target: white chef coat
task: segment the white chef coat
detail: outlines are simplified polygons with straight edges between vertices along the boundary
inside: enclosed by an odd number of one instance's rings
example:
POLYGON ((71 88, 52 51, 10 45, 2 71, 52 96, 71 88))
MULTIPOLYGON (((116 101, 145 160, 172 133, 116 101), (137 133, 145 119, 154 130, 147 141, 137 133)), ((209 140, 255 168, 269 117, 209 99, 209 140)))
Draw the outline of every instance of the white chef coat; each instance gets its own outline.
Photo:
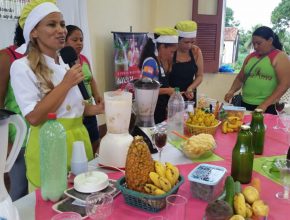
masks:
MULTIPOLYGON (((24 117, 28 114, 34 109, 37 104, 43 97, 38 81, 36 76, 29 66, 29 62, 26 56, 13 62, 10 71, 11 83, 14 93, 17 102, 24 117)), ((77 85, 70 89, 61 105, 58 109, 56 113, 58 118, 75 118, 83 116, 84 109, 83 98, 77 85)), ((63 62, 60 56, 59 61, 60 64, 56 64, 53 58, 50 57, 43 54, 46 61, 47 65, 53 72, 52 79, 52 83, 56 86, 62 81, 66 73, 69 68, 69 66, 63 62)), ((56 99, 59 97, 55 97, 56 99)))

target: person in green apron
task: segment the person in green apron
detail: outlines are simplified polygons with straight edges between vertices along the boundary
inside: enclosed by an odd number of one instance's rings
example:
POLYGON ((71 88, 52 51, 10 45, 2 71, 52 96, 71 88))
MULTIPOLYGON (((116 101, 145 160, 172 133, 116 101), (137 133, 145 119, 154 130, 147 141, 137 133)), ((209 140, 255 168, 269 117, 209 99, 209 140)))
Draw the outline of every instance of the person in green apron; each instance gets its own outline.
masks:
MULTIPOLYGON (((78 27, 74 25, 67 25, 66 28, 67 28, 66 45, 74 48, 78 56, 76 63, 80 63, 82 67, 82 71, 84 74, 84 83, 88 92, 90 97, 89 102, 92 103, 99 103, 103 102, 103 98, 99 95, 97 84, 92 74, 90 64, 86 56, 81 53, 83 49, 83 41, 84 39, 82 30, 78 27)), ((95 116, 86 116, 83 118, 83 122, 88 131, 93 149, 94 154, 98 151, 99 141, 99 133, 97 120, 95 116)))
POLYGON ((168 102, 170 95, 174 92, 174 88, 170 87, 168 78, 171 71, 171 68, 173 55, 177 48, 178 38, 178 34, 176 30, 172 28, 166 28, 156 28, 153 33, 148 34, 148 39, 141 53, 139 67, 141 71, 142 77, 148 77, 159 81, 161 85, 157 102, 154 114, 155 123, 160 123, 167 119, 167 108, 168 102))
POLYGON ((242 67, 232 84, 229 90, 225 95, 224 99, 227 103, 233 98, 234 94, 241 89, 242 91, 242 97, 241 106, 246 108, 248 111, 252 111, 257 108, 262 109, 265 113, 276 114, 274 103, 277 102, 290 86, 290 79, 289 75, 290 63, 287 54, 283 51, 283 47, 278 37, 271 28, 264 26, 260 26, 252 33, 252 43, 255 51, 251 53, 246 57, 242 67))
POLYGON ((195 21, 189 20, 184 20, 186 21, 181 21, 176 24, 175 27, 179 34, 179 41, 177 50, 174 54, 172 68, 172 70, 169 75, 169 85, 172 87, 179 87, 181 92, 183 92, 184 100, 194 100, 196 105, 196 91, 197 87, 201 84, 203 77, 203 58, 202 53, 199 47, 195 45, 197 30, 197 25, 195 21))
POLYGON ((60 11, 52 0, 39 0, 29 2, 23 9, 18 22, 23 29, 25 43, 19 47, 19 51, 28 51, 26 56, 13 62, 10 72, 11 76, 11 83, 15 96, 17 102, 23 115, 31 126, 30 129, 25 155, 27 170, 27 175, 30 190, 40 186, 40 162, 39 131, 43 123, 46 122, 48 113, 53 112, 57 114, 57 119, 66 129, 68 158, 67 163, 68 168, 70 171, 70 160, 72 152, 72 145, 74 141, 83 141, 85 145, 86 153, 89 160, 93 159, 93 153, 88 133, 82 122, 83 115, 95 115, 103 112, 104 108, 103 104, 98 104, 94 105, 84 102, 83 98, 77 84, 85 78, 80 64, 76 64, 70 68, 66 65, 58 54, 59 50, 64 47, 67 32, 64 20, 60 11))

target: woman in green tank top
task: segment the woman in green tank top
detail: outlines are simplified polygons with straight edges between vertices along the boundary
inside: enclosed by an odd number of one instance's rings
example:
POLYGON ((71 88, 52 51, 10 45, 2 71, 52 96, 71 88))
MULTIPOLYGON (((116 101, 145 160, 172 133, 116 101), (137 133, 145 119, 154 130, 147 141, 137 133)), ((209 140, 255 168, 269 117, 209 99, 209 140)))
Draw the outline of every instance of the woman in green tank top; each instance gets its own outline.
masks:
POLYGON ((263 111, 267 113, 276 114, 274 103, 286 92, 290 85, 290 80, 289 73, 290 63, 288 57, 285 52, 282 51, 282 46, 277 35, 273 31, 271 28, 265 26, 261 26, 254 31, 252 35, 252 43, 255 51, 247 56, 244 62, 241 70, 235 79, 230 89, 224 97, 225 101, 229 102, 237 91, 242 90, 242 106, 251 111, 257 108, 263 109, 263 111))

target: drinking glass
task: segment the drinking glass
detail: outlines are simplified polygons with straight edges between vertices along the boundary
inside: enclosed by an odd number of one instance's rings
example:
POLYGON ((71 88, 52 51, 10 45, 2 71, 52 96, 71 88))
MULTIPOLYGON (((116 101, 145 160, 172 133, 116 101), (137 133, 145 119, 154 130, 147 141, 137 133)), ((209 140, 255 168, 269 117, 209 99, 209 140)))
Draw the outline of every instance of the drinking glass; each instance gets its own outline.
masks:
POLYGON ((161 153, 163 149, 163 148, 166 144, 167 140, 167 132, 166 128, 162 127, 157 127, 154 132, 153 137, 154 143, 157 148, 159 155, 159 161, 161 161, 161 153))
POLYGON ((176 219, 180 220, 184 220, 186 216, 186 207, 188 199, 183 196, 177 194, 173 194, 166 197, 166 216, 168 220, 176 220, 176 219))
POLYGON ((283 186, 284 190, 285 191, 276 193, 276 197, 279 199, 282 199, 290 201, 290 196, 289 192, 290 186, 290 160, 284 159, 278 159, 277 161, 276 159, 275 166, 278 168, 280 172, 280 177, 281 183, 283 186))
POLYGON ((86 213, 89 218, 95 220, 104 220, 112 214, 113 204, 113 198, 110 194, 102 193, 93 193, 86 198, 86 213))
POLYGON ((78 213, 74 212, 62 212, 64 213, 60 213, 52 217, 51 220, 82 220, 82 216, 78 213))
POLYGON ((280 120, 279 116, 280 114, 283 110, 285 106, 285 102, 284 101, 280 99, 280 100, 275 103, 275 109, 277 113, 277 117, 278 116, 276 120, 276 125, 272 128, 277 129, 281 128, 279 126, 279 120, 280 120))

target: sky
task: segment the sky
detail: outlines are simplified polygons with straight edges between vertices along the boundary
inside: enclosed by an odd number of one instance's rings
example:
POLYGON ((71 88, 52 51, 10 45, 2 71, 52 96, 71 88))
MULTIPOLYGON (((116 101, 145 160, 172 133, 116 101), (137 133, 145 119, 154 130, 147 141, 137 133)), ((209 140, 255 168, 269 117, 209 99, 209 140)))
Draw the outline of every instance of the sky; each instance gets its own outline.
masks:
POLYGON ((283 0, 226 0, 226 6, 232 9, 234 13, 233 15, 234 19, 235 20, 240 22, 240 27, 241 27, 246 30, 251 30, 251 27, 256 25, 257 24, 261 24, 267 26, 272 27, 271 20, 271 16, 272 12, 279 3, 283 0))

